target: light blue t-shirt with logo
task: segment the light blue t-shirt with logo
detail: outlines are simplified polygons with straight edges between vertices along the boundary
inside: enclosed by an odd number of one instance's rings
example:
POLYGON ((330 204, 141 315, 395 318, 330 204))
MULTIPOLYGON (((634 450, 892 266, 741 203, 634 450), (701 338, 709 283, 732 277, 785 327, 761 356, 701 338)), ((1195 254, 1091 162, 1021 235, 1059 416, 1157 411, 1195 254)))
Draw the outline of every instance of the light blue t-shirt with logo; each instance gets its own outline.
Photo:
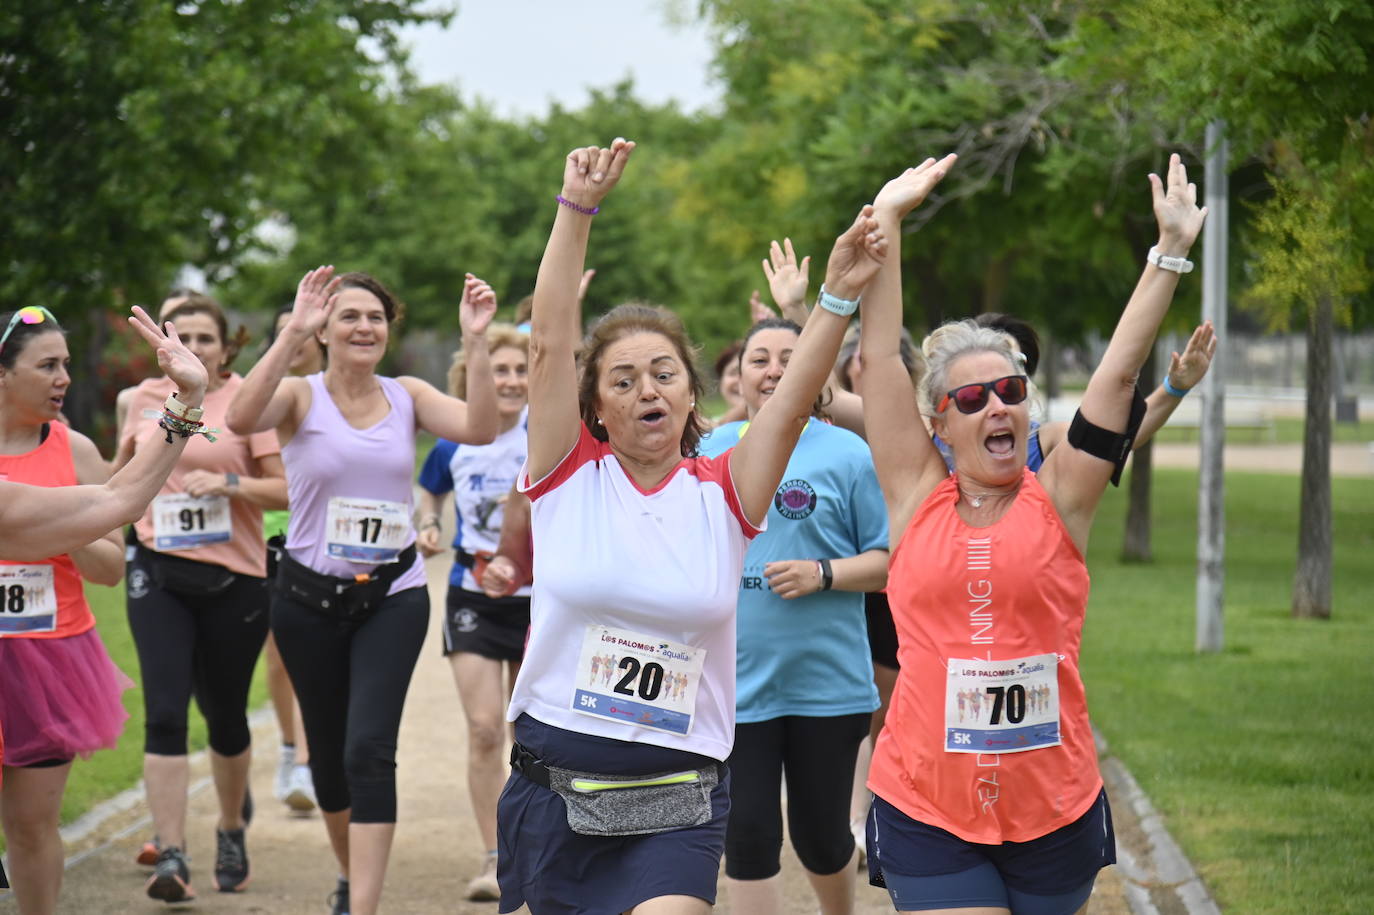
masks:
MULTIPOLYGON (((785 601, 770 590, 763 569, 768 562, 797 559, 843 558, 888 546, 887 515, 867 444, 852 432, 812 419, 802 433, 768 513, 767 530, 753 539, 746 555, 738 606, 737 633, 737 722, 761 722, 788 715, 823 717, 870 712, 879 706, 867 637, 863 593, 831 590, 785 601)), ((737 444, 749 424, 736 421, 717 428, 700 442, 701 454, 715 457, 737 444)))

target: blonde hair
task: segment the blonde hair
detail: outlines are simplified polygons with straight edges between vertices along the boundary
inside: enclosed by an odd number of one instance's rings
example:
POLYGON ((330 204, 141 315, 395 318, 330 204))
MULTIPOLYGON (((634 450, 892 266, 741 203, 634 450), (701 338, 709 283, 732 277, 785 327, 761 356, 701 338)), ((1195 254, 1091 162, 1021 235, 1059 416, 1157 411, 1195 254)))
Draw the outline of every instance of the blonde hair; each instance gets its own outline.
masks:
MULTIPOLYGON (((494 323, 488 327, 486 334, 489 352, 493 354, 501 348, 516 348, 528 357, 529 338, 526 334, 516 329, 512 324, 494 323)), ((449 393, 458 398, 466 399, 466 350, 458 349, 453 355, 447 378, 449 393)))
POLYGON ((994 353, 1005 358, 1014 373, 1024 373, 1024 357, 1018 359, 1018 354, 1012 347, 1012 337, 1003 331, 980 326, 972 320, 959 320, 945 323, 930 333, 922 343, 921 350, 925 360, 926 372, 919 386, 918 396, 921 412, 929 416, 936 416, 936 406, 947 391, 949 370, 954 361, 966 355, 985 352, 994 353))

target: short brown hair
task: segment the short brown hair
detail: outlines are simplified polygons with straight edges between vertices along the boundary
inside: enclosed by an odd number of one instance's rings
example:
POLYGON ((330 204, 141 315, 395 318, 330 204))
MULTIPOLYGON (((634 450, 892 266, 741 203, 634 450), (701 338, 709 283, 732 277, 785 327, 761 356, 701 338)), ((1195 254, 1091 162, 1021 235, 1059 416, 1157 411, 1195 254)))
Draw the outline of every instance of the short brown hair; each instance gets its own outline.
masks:
MULTIPOLYGON (((583 342, 582 367, 579 382, 579 403, 582 421, 599 441, 608 441, 608 435, 604 427, 596 424, 597 402, 597 384, 602 356, 611 344, 625 337, 638 333, 652 333, 666 338, 672 345, 686 368, 693 400, 700 401, 704 394, 704 387, 695 362, 696 349, 691 342, 679 317, 666 308, 642 303, 627 303, 615 307, 592 325, 583 342)), ((681 454, 686 457, 695 455, 703 432, 702 418, 693 407, 685 425, 680 444, 681 454)))
POLYGON ((388 325, 398 325, 404 319, 405 309, 404 303, 395 296, 378 280, 364 272, 349 272, 339 276, 339 290, 354 288, 365 290, 373 294, 382 304, 388 325))
POLYGON ((185 296, 185 300, 168 311, 162 318, 160 323, 173 322, 179 317, 196 314, 209 315, 216 324, 225 352, 221 370, 227 373, 249 338, 246 327, 241 324, 234 336, 230 338, 227 318, 221 306, 213 299, 203 293, 191 292, 185 296))
MULTIPOLYGON (((509 324, 493 323, 487 328, 486 335, 489 353, 494 354, 498 349, 507 348, 520 349, 528 358, 529 344, 528 335, 509 324)), ((453 355, 447 378, 449 391, 454 397, 466 399, 466 350, 458 349, 453 355)))

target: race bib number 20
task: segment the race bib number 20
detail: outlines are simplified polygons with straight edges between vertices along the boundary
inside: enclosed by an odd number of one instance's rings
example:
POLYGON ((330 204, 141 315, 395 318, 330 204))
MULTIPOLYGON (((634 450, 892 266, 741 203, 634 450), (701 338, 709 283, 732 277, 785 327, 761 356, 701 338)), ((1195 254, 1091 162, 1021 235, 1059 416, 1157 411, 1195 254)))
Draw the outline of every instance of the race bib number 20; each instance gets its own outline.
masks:
POLYGON ((574 711, 627 724, 684 735, 690 733, 706 650, 669 642, 652 636, 607 627, 589 626, 586 631, 574 680, 570 706, 574 711))
POLYGON ((949 659, 945 705, 946 751, 958 753, 1004 753, 1026 751, 1060 744, 1057 654, 1048 654, 996 661, 949 659))

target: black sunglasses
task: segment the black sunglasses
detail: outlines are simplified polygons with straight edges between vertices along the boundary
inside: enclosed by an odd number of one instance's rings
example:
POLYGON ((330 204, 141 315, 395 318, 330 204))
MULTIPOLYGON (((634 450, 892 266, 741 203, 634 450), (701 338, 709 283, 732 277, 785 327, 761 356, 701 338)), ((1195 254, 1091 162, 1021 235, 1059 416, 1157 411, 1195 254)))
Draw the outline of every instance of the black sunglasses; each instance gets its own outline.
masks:
POLYGON ((941 400, 936 411, 943 413, 952 400, 959 412, 966 414, 974 414, 984 409, 988 403, 990 392, 994 392, 1005 405, 1014 405, 1023 402, 1028 394, 1028 378, 1024 375, 1010 375, 992 381, 967 384, 948 391, 941 400))

